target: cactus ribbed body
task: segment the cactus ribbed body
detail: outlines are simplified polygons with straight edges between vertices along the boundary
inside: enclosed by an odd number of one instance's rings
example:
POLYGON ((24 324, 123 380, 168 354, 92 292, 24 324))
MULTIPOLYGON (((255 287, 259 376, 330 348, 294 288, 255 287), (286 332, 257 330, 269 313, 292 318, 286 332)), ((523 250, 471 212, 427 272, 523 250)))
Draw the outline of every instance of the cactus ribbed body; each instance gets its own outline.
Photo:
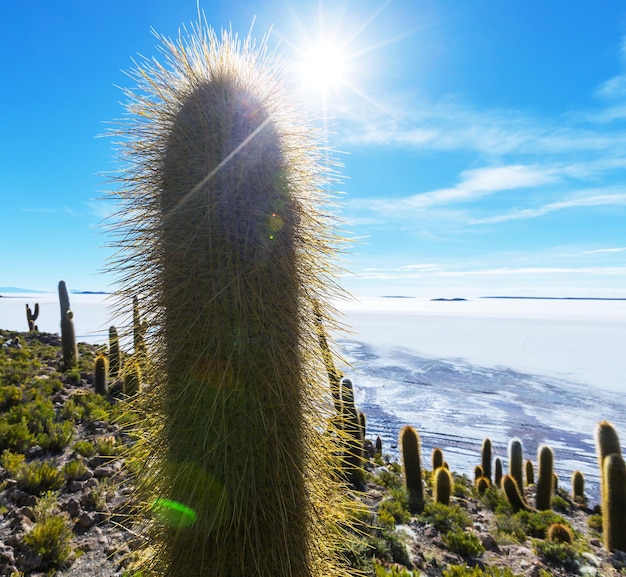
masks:
POLYGON ((507 499, 514 511, 525 510, 530 510, 523 496, 522 491, 514 477, 511 475, 504 475, 501 480, 502 487, 507 499))
POLYGON ((582 472, 577 470, 572 473, 571 487, 572 485, 572 491, 571 495, 573 500, 578 503, 584 503, 586 499, 585 494, 585 480, 584 476, 582 472))
POLYGON ((138 274, 127 283, 122 295, 142 294, 142 314, 151 330, 146 336, 156 383, 141 394, 150 410, 158 413, 156 436, 148 440, 153 463, 147 463, 144 488, 156 498, 154 512, 161 524, 152 523, 149 535, 154 551, 145 570, 177 577, 219 575, 231 577, 308 577, 346 574, 336 553, 347 506, 345 488, 331 472, 337 449, 326 419, 330 394, 321 377, 317 322, 331 319, 328 255, 333 253, 330 223, 319 207, 325 198, 326 170, 320 163, 323 157, 308 128, 290 112, 272 55, 224 34, 220 41, 212 31, 199 27, 191 38, 165 43, 170 68, 146 64, 135 73, 140 89, 128 108, 134 113, 127 150, 132 173, 125 195, 130 222, 119 243, 132 257, 119 264, 138 274), (169 511, 169 503, 176 503, 185 514, 169 511))
POLYGON ((494 471, 494 483, 496 487, 500 487, 503 473, 502 461, 498 456, 495 460, 494 471))
POLYGON ((492 444, 490 439, 486 438, 483 442, 481 450, 481 465, 483 472, 484 477, 485 477, 491 481, 492 477, 492 444))
POLYGON ((109 370, 111 375, 114 379, 118 377, 121 369, 121 357, 118 333, 115 326, 109 326, 109 370))
POLYGON ((94 367, 94 374, 95 392, 101 395, 105 396, 108 391, 107 385, 108 373, 108 363, 107 358, 103 355, 98 355, 95 360, 94 367))
POLYGON ((424 497, 422 477, 421 448, 421 444, 419 436, 417 432, 413 427, 406 426, 401 430, 400 437, 400 441, 406 487, 408 493, 409 509, 411 513, 418 514, 423 512, 424 504, 424 497))
POLYGON ((528 458, 525 463, 525 469, 526 485, 530 486, 534 484, 535 482, 534 467, 532 461, 528 458))
POLYGON ((37 331, 38 327, 35 325, 35 321, 36 321, 39 315, 39 303, 35 303, 34 310, 35 311, 31 310, 28 304, 26 304, 26 313, 28 326, 30 331, 37 331))
POLYGON ((432 450, 431 456, 432 470, 433 472, 438 468, 443 466, 444 460, 443 453, 440 448, 437 447, 432 450))
POLYGON ((433 488, 433 497, 436 502, 449 506, 451 499, 453 483, 452 475, 448 469, 444 467, 441 467, 434 471, 433 488))
POLYGON ((58 285, 61 319, 61 331, 63 359, 63 365, 66 370, 76 365, 78 358, 78 353, 73 318, 73 313, 70 308, 69 295, 65 281, 61 280, 58 285))
POLYGON ((509 444, 509 473, 515 480, 519 488, 523 489, 524 485, 523 466, 524 459, 523 458, 523 449, 521 441, 518 439, 512 439, 509 444))
POLYGON ((554 458, 552 449, 548 446, 544 445, 539 448, 538 457, 538 471, 536 491, 536 498, 535 505, 538 510, 547 510, 551 509, 551 501, 553 492, 554 476, 553 468, 554 458))
POLYGON ((604 546, 607 551, 619 550, 626 552, 626 466, 621 455, 616 453, 610 453, 604 460, 603 474, 602 513, 604 546))

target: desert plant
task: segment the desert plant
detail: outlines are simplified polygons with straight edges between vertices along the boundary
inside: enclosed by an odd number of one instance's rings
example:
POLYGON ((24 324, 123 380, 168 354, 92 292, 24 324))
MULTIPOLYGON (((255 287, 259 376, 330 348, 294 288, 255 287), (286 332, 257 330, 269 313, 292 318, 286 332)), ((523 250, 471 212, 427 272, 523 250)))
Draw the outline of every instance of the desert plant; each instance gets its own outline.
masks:
POLYGON ((381 436, 377 436, 375 443, 375 448, 377 456, 378 455, 382 455, 383 446, 382 445, 382 441, 380 437, 381 436))
POLYGON ((618 550, 626 552, 626 466, 621 455, 617 453, 610 453, 604 460, 604 465, 602 479, 603 486, 602 493, 602 510, 604 547, 608 551, 618 550))
POLYGON ((108 390, 107 382, 108 380, 108 363, 107 358, 103 355, 97 355, 94 365, 94 372, 95 392, 106 397, 108 390))
POLYGON ((31 531, 25 534, 22 540, 23 545, 29 550, 37 554, 41 559, 41 563, 40 568, 47 570, 60 568, 69 558, 71 551, 70 543, 73 535, 69 520, 66 515, 54 515, 37 522, 31 531))
POLYGON ((548 445, 544 445, 539 448, 538 455, 538 476, 537 480, 535 505, 538 510, 547 510, 551 508, 551 502, 553 491, 553 469, 554 457, 552 449, 548 445))
POLYGON ((534 484, 535 482, 534 467, 532 462, 529 458, 525 462, 525 469, 526 485, 529 486, 534 484))
POLYGON ((514 511, 525 510, 529 509, 522 492, 517 482, 512 475, 506 475, 502 477, 501 485, 509 503, 514 511))
POLYGON ((440 448, 436 447, 432 449, 431 458, 431 463, 433 472, 438 468, 443 466, 444 461, 443 452, 440 448))
POLYGON ((419 435, 413 427, 409 426, 405 426, 400 433, 400 442, 405 482, 408 494, 409 508, 410 512, 414 514, 418 514, 422 512, 424 507, 424 497, 422 477, 421 444, 419 435))
POLYGON ((31 310, 28 304, 26 304, 26 313, 28 326, 30 331, 37 331, 38 327, 35 325, 35 321, 36 321, 39 315, 39 303, 35 303, 34 310, 31 310))
POLYGON ((441 533, 445 533, 462 529, 471 526, 471 518, 458 504, 454 503, 448 506, 439 502, 433 501, 425 504, 422 516, 424 521, 431 524, 441 533))
POLYGON ((567 525, 560 523, 554 523, 549 526, 546 534, 546 538, 550 541, 563 543, 567 543, 571 544, 573 541, 573 534, 571 529, 567 525))
POLYGON ((573 501, 579 504, 586 504, 585 487, 585 478, 582 472, 576 469, 572 474, 571 487, 572 488, 571 495, 573 501))
POLYGON ((483 476, 487 478, 491 483, 492 477, 492 444, 490 438, 485 438, 482 444, 481 453, 481 465, 483 472, 483 476))
POLYGON ((433 497, 436 502, 449 506, 454 482, 453 481, 452 475, 446 467, 440 467, 432 474, 434 475, 433 482, 433 497))
POLYGON ((523 467, 523 447, 520 439, 515 438, 510 440, 508 449, 509 461, 509 474, 516 482, 520 490, 522 490, 524 486, 523 467))
POLYGON ((132 398, 139 394, 141 387, 142 375, 140 365, 136 360, 131 360, 124 366, 123 375, 123 392, 126 397, 132 398))
POLYGON ((344 446, 344 468, 346 477, 351 484, 361 488, 364 479, 363 464, 363 442, 361 422, 354 400, 354 391, 352 381, 347 378, 342 378, 340 384, 342 413, 341 424, 341 436, 344 446))
POLYGON ((595 433, 596 445, 596 450, 601 481, 600 485, 601 493, 601 501, 604 501, 604 491, 605 483, 603 478, 604 466, 604 460, 608 455, 613 453, 621 455, 621 449, 618 435, 612 424, 605 420, 598 423, 595 433))
POLYGON ((114 380, 118 377, 122 367, 120 346, 118 333, 115 326, 109 326, 109 366, 110 374, 114 380))
POLYGON ((481 465, 476 465, 474 468, 474 482, 475 482, 480 478, 484 476, 484 474, 483 469, 481 465))
POLYGON ((453 552, 467 558, 473 558, 481 556, 485 551, 485 550, 478 536, 474 533, 458 529, 446 533, 442 535, 442 539, 445 545, 453 552))
POLYGON ((73 318, 73 313, 70 308, 69 293, 65 281, 61 280, 58 285, 58 290, 60 306, 61 322, 61 330, 63 357, 63 365, 65 370, 72 368, 78 363, 78 350, 76 340, 73 318))
POLYGON ((475 485, 477 493, 481 496, 484 495, 491 485, 491 484, 488 478, 483 475, 476 480, 475 485))
POLYGON ((494 484, 496 487, 500 487, 503 473, 502 463, 501 458, 497 457, 494 464, 494 484))
POLYGON ((45 461, 34 461, 36 462, 22 464, 16 472, 17 485, 21 490, 34 495, 38 495, 45 491, 58 489, 63 485, 64 479, 62 472, 52 463, 45 461))
POLYGON ((125 284, 119 292, 120 308, 133 294, 142 294, 142 313, 149 327, 147 347, 152 354, 149 387, 135 401, 154 417, 155 435, 148 435, 143 450, 151 452, 138 489, 146 491, 142 502, 155 504, 147 514, 155 520, 146 526, 153 552, 145 569, 170 575, 288 576, 345 575, 338 555, 348 498, 343 482, 334 475, 336 436, 327 432, 326 388, 320 373, 316 311, 325 323, 333 316, 328 301, 335 288, 328 280, 335 236, 319 206, 327 201, 322 151, 284 97, 285 86, 270 52, 224 33, 221 39, 211 30, 199 24, 189 37, 164 42, 168 64, 139 63, 133 77, 139 85, 129 96, 130 123, 121 129, 128 167, 121 192, 124 230, 116 232, 125 284))

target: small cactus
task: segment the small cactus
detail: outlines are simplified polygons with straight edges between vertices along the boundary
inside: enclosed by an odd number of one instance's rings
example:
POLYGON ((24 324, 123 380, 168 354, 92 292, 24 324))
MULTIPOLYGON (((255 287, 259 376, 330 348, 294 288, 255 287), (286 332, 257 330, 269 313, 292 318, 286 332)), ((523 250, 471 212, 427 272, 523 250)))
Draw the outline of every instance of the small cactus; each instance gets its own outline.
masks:
POLYGON ((477 491, 479 495, 483 495, 491 485, 490 481, 487 477, 483 476, 481 477, 480 477, 476 480, 475 485, 477 491))
POLYGON ((124 369, 123 388, 124 395, 129 398, 135 397, 141 390, 141 382, 142 378, 140 364, 136 361, 132 361, 126 365, 124 369))
POLYGON ((527 486, 533 485, 535 483, 534 472, 534 467, 532 461, 528 458, 525 463, 525 467, 526 483, 527 486))
POLYGON ((517 482, 513 476, 507 474, 502 477, 501 482, 502 488, 509 503, 515 512, 522 510, 528 511, 530 509, 525 500, 517 482))
POLYGON ((497 457, 494 464, 494 484, 496 487, 500 487, 503 474, 503 470, 501 458, 497 457))
POLYGON ((108 390, 107 384, 108 376, 108 362, 106 357, 101 354, 96 357, 94 365, 94 372, 95 392, 106 397, 108 390))
POLYGON ((491 481, 492 475, 492 444, 490 439, 486 438, 483 442, 481 450, 481 465, 483 472, 484 476, 491 481))
POLYGON ((78 360, 78 352, 73 319, 74 315, 70 308, 68 289, 64 280, 61 280, 58 285, 58 289, 60 305, 61 319, 61 333, 62 341, 63 361, 64 369, 66 370, 75 366, 78 360))
POLYGON ((382 443, 380 436, 377 436, 375 443, 375 448, 376 454, 382 455, 383 446, 382 443))
POLYGON ((573 501, 580 504, 584 504, 586 501, 585 492, 584 494, 585 486, 585 480, 584 476, 582 472, 577 470, 572 473, 572 481, 571 479, 572 491, 571 495, 573 501))
POLYGON ((28 304, 26 304, 26 313, 28 326, 30 331, 38 331, 38 327, 34 324, 39 315, 39 303, 35 303, 34 310, 35 311, 31 310, 28 304))
POLYGON ((521 440, 515 438, 510 441, 508 450, 509 456, 509 473, 515 480, 519 488, 523 489, 524 485, 523 480, 523 449, 521 440))
POLYGON ((573 541, 573 534, 571 530, 567 525, 560 523, 552 523, 548 528, 546 536, 548 541, 558 543, 564 543, 571 544, 573 541))
POLYGON ((406 487, 408 492, 409 511, 414 514, 419 514, 423 512, 424 504, 424 496, 422 478, 421 449, 421 444, 419 436, 416 430, 410 426, 406 426, 401 430, 400 437, 400 441, 406 487))
POLYGON ((444 467, 440 467, 434 472, 433 489, 433 497, 436 502, 449 506, 451 498, 453 485, 454 485, 452 475, 448 469, 444 467))
POLYGON ((621 455, 617 453, 611 453, 605 457, 603 470, 602 513, 604 548, 610 552, 616 550, 626 552, 626 465, 621 455))
POLYGON ((432 450, 431 456, 432 470, 433 472, 438 468, 443 466, 444 462, 443 451, 437 447, 432 450))
POLYGON ((538 472, 536 492, 536 498, 535 505, 538 510, 549 510, 551 507, 551 502, 553 491, 553 485, 554 481, 553 470, 554 457, 552 449, 548 445, 544 445, 539 448, 538 457, 538 472))
POLYGON ((109 366, 110 374, 114 379, 118 377, 121 369, 121 358, 119 340, 117 330, 115 326, 109 326, 109 366))
POLYGON ((476 465, 474 468, 474 481, 476 482, 479 478, 484 477, 484 473, 483 469, 481 465, 476 465))

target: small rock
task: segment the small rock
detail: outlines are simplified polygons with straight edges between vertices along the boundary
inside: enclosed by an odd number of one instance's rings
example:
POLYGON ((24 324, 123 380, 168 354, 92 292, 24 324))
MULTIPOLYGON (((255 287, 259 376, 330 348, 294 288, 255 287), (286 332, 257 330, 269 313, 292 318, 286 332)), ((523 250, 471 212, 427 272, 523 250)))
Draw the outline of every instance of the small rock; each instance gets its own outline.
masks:
POLYGON ((487 534, 488 535, 483 536, 481 540, 483 546, 487 551, 491 551, 496 553, 500 553, 500 548, 497 543, 495 539, 491 535, 487 534))
POLYGON ((583 552, 582 556, 588 564, 594 567, 600 567, 601 563, 599 559, 594 555, 588 552, 583 552))
POLYGON ((36 516, 34 511, 32 507, 26 506, 19 508, 18 514, 22 515, 22 516, 26 517, 33 522, 37 521, 36 520, 36 516))
POLYGON ((77 517, 81 513, 81 509, 80 504, 76 499, 70 499, 66 504, 64 508, 72 518, 77 517))
POLYGON ((80 492, 84 487, 84 483, 80 481, 76 480, 72 480, 68 485, 68 488, 69 492, 73 493, 80 492))
POLYGON ((30 447, 26 450, 25 454, 28 460, 29 459, 36 458, 41 456, 45 453, 44 452, 41 446, 37 445, 35 445, 30 447))
POLYGON ((80 526, 84 528, 88 528, 95 524, 95 513, 83 512, 78 518, 78 522, 80 526))

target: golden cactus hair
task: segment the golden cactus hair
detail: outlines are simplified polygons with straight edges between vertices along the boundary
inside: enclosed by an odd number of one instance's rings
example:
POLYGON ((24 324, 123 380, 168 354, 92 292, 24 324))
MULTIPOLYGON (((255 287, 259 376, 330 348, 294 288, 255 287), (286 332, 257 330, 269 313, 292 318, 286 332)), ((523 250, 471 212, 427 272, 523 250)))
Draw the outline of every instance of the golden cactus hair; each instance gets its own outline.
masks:
POLYGON ((137 88, 127 91, 129 118, 114 132, 121 140, 121 155, 126 167, 115 195, 120 202, 119 221, 112 231, 118 252, 111 267, 119 276, 118 306, 125 308, 139 294, 142 317, 149 328, 145 336, 150 362, 149 384, 135 402, 153 426, 143 448, 146 455, 138 482, 145 532, 151 551, 142 569, 144 575, 205 575, 310 577, 347 574, 340 557, 351 503, 339 475, 335 474, 336 435, 327 433, 333 406, 319 346, 318 323, 335 323, 330 299, 340 292, 332 279, 335 270, 329 262, 338 243, 326 188, 333 178, 321 141, 290 101, 284 87, 284 69, 264 39, 259 46, 225 31, 221 37, 201 22, 188 35, 171 40, 159 36, 164 62, 142 60, 131 74, 137 88))

